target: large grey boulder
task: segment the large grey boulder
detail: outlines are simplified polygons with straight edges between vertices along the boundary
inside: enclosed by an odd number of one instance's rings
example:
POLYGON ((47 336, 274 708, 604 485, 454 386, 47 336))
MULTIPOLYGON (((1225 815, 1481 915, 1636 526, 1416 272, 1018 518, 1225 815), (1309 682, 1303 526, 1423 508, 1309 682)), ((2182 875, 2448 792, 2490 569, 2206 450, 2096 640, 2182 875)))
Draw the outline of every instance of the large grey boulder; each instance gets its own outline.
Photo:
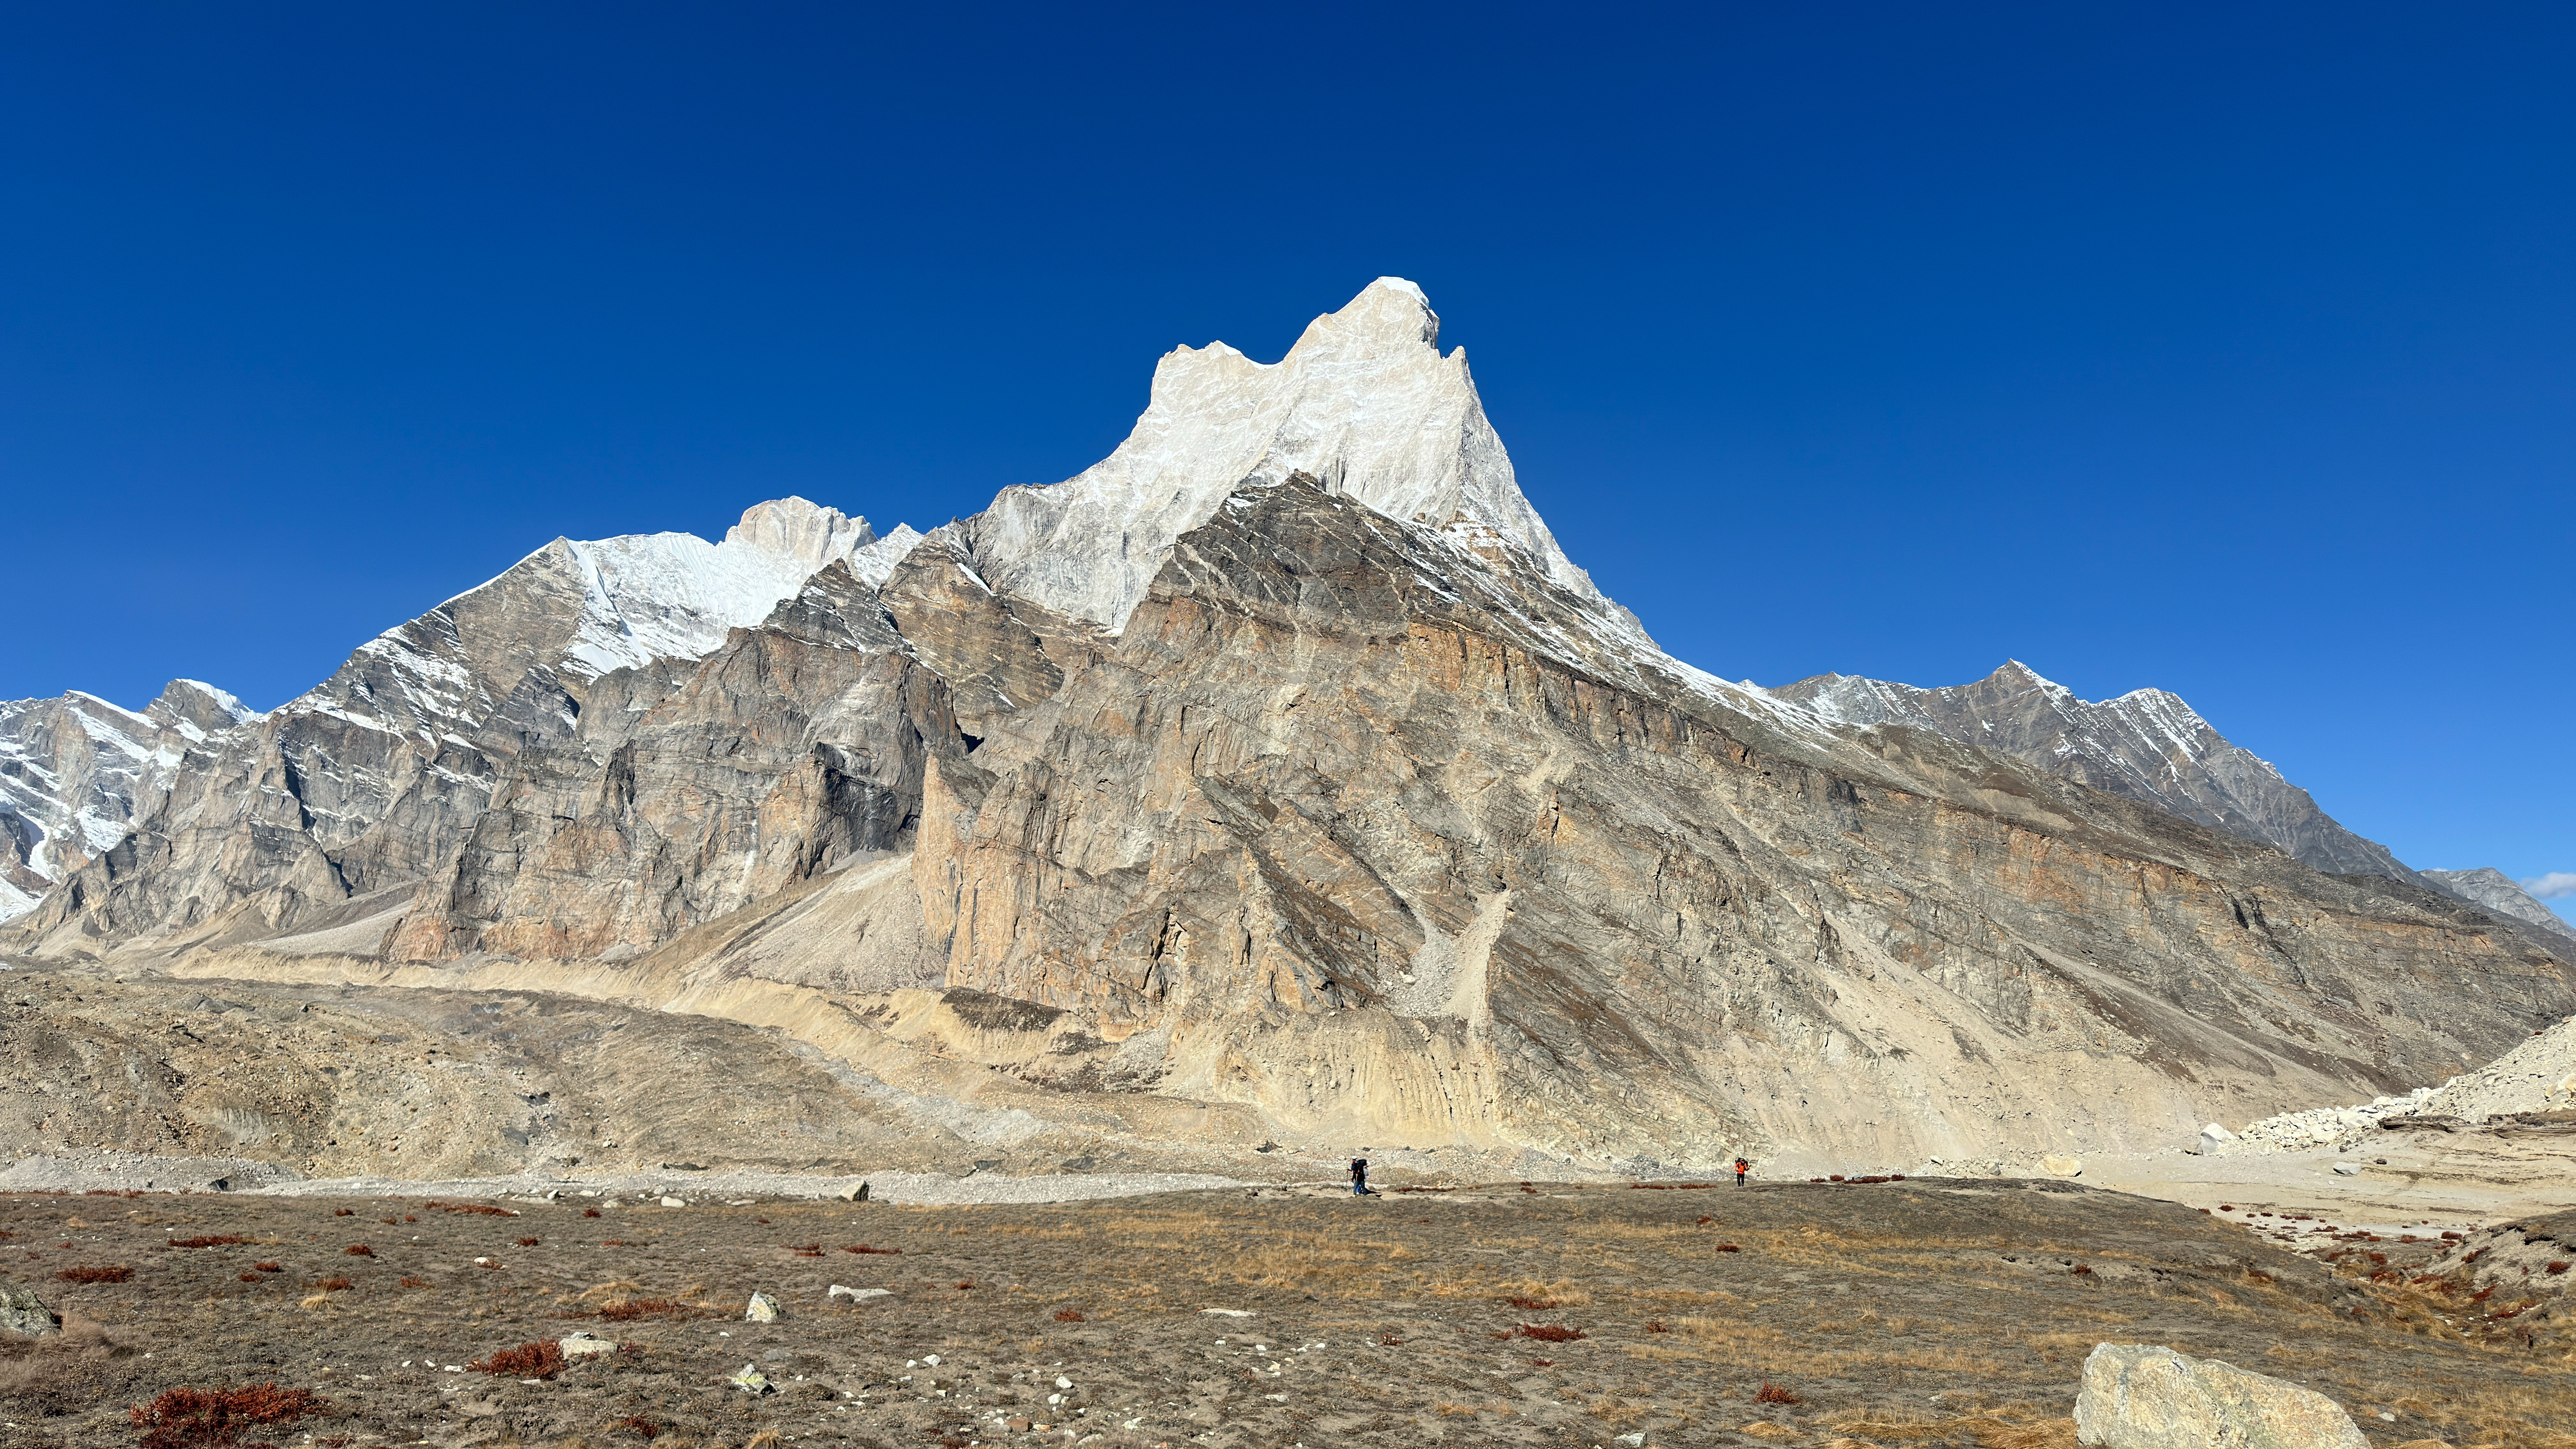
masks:
POLYGON ((2088 1355, 2075 1411, 2079 1443, 2109 1449, 2368 1449, 2367 1441, 2341 1407, 2318 1393, 2218 1361, 2195 1359, 2164 1346, 2103 1344, 2088 1355))
POLYGON ((60 1332, 59 1319, 29 1290, 0 1284, 0 1331, 31 1337, 50 1335, 60 1332))

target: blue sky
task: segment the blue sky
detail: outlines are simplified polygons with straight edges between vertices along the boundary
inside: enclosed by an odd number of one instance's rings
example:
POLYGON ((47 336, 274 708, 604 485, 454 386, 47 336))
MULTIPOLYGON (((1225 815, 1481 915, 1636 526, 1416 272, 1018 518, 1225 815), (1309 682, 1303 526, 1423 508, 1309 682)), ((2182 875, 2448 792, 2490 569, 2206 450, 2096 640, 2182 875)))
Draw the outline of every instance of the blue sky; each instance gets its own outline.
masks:
POLYGON ((1524 485, 1571 551, 1676 654, 1771 684, 1826 670, 1952 684, 2015 656, 2088 696, 2171 687, 2355 827, 2420 865, 2576 872, 2568 551, 2576 454, 2576 14, 2563 7, 1767 7, 1582 10, 824 8, 174 7, 19 6, 0 45, 0 483, 12 598, 0 698, 83 688, 138 705, 174 674, 206 678, 267 707, 323 676, 352 645, 561 535, 721 529, 748 503, 790 492, 921 527, 979 509, 999 485, 1065 478, 1115 446, 1167 347, 1222 338, 1265 358, 1381 272, 1419 280, 1465 347, 1524 485))

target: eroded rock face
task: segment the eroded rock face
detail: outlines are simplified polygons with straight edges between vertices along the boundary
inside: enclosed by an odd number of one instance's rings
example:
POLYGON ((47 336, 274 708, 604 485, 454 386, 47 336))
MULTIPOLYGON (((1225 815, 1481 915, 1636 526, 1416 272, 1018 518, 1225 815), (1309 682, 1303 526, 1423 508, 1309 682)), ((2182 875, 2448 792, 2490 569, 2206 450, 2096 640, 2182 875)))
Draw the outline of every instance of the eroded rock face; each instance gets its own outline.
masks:
POLYGON ((900 650, 867 646, 894 642, 891 629, 854 606, 829 615, 820 590, 806 590, 794 621, 845 641, 841 647, 774 628, 750 629, 695 667, 617 671, 595 683, 582 728, 560 746, 526 750, 467 839, 422 889, 386 948, 395 960, 437 960, 476 951, 562 960, 638 951, 855 858, 908 844, 920 807, 925 769, 932 753, 964 754, 945 682, 900 650))
POLYGON ((1450 540, 1299 480, 1240 493, 1181 543, 1108 659, 1068 679, 1029 750, 932 773, 914 869, 953 984, 1061 1007, 1167 1041, 1165 1091, 1251 1103, 1297 1130, 1524 1141, 1553 1151, 1700 1161, 1787 1143, 1899 1162, 2007 1143, 2022 1151, 2186 1136, 2215 1099, 2422 1076, 2571 1004, 2560 964, 2432 899, 2399 898, 1932 735, 1842 735, 1590 648, 1583 600, 1532 575, 1468 562, 1450 540))
POLYGON ((2195 1359, 2162 1346, 2104 1344, 2088 1355, 2075 1411, 2079 1443, 2119 1449, 2367 1449, 2368 1442, 2342 1408, 2319 1393, 2214 1360, 2195 1359))
POLYGON ((592 680, 607 672, 704 657, 735 628, 757 623, 825 566, 848 559, 875 538, 865 521, 790 498, 755 506, 720 546, 682 533, 547 544, 502 575, 361 646, 330 679, 280 708, 174 750, 169 786, 133 817, 138 828, 82 866, 23 925, 30 941, 68 931, 64 944, 157 937, 190 944, 253 937, 309 923, 357 898, 414 885, 456 850, 517 753, 569 738, 592 680))

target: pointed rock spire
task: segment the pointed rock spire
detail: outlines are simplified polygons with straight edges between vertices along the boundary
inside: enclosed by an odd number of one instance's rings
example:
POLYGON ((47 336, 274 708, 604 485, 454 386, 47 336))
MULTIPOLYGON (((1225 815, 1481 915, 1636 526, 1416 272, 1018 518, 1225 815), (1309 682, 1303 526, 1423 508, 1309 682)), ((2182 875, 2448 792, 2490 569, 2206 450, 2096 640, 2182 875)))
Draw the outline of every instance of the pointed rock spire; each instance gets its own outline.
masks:
POLYGON ((1556 584, 1600 599, 1588 575, 1570 562, 1517 485, 1510 460, 1483 411, 1461 350, 1438 352, 1439 319, 1417 286, 1400 278, 1379 278, 1339 311, 1316 318, 1281 362, 1265 365, 1222 343, 1174 349, 1156 368, 1148 409, 1112 456, 1064 484, 1008 489, 969 526, 976 556, 996 588, 1063 613, 1120 629, 1181 534, 1207 521, 1223 498, 1240 487, 1274 485, 1299 471, 1383 514, 1437 528, 1458 525, 1526 552, 1556 584))

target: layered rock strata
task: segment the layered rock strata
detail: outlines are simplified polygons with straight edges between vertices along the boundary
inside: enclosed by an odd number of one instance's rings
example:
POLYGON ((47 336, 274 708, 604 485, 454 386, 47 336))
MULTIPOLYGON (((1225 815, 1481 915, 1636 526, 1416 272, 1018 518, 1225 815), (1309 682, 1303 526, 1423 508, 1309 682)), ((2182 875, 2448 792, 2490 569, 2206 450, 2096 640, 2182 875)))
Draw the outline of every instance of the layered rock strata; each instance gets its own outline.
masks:
POLYGON ((1463 368, 1414 290, 1381 282, 1268 368, 1209 352, 1167 358, 1152 408, 1111 461, 1056 489, 1009 490, 989 514, 877 548, 863 523, 792 501, 755 510, 726 542, 561 544, 361 650, 331 683, 189 756, 144 827, 78 871, 9 935, 17 950, 138 970, 480 991, 535 989, 723 1017, 793 1035, 926 1126, 980 1140, 1414 1145, 1676 1166, 1755 1156, 1876 1165, 2178 1144, 2203 1123, 2400 1090, 2490 1058, 2576 1006, 2557 938, 2382 873, 2319 870, 2243 832, 2296 814, 2207 734, 2127 739, 2102 768, 2068 769, 2066 742, 2118 735, 2035 682, 1998 684, 1995 699, 1864 717, 1853 690, 1756 691, 1671 660, 1567 562, 1520 495, 1463 368), (2142 783, 2188 756, 2204 781, 2170 800, 2142 783))

